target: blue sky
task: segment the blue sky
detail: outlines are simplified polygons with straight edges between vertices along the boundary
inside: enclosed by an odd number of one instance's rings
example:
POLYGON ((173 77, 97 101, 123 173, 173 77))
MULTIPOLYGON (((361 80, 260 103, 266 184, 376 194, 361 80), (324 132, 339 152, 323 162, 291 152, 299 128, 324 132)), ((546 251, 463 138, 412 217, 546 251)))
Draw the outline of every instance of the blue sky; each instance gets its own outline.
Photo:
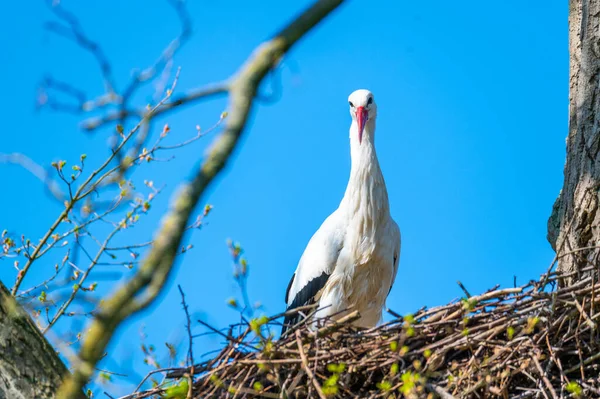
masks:
MULTIPOLYGON (((155 346, 182 336, 183 318, 176 286, 181 283, 191 308, 206 321, 221 328, 238 319, 224 302, 237 293, 226 243, 228 237, 243 244, 250 266, 249 293, 253 301, 260 301, 269 315, 284 310, 284 291, 308 239, 342 198, 349 172, 349 159, 347 95, 358 87, 374 91, 379 107, 376 146, 389 191, 392 214, 403 232, 399 274, 387 305, 402 313, 447 302, 463 295, 455 280, 460 280, 474 294, 496 285, 511 286, 515 275, 519 284, 540 276, 554 256, 546 238, 546 221, 562 184, 568 116, 567 6, 559 1, 447 2, 353 1, 348 2, 300 42, 285 60, 281 73, 282 97, 273 103, 259 103, 232 162, 201 202, 215 206, 206 226, 187 238, 196 247, 181 260, 166 292, 155 306, 120 331, 112 350, 116 359, 103 367, 127 366, 142 323, 155 346)), ((34 110, 37 83, 46 73, 69 81, 95 96, 103 87, 94 60, 71 43, 42 30, 50 15, 41 1, 11 2, 1 31, 3 60, 0 73, 4 78, 0 107, 4 112, 0 153, 23 152, 44 166, 60 158, 73 162, 87 152, 90 165, 98 164, 106 155, 107 129, 88 135, 76 127, 82 117, 34 110)), ((191 0, 187 3, 196 28, 192 39, 174 61, 181 69, 178 92, 228 77, 251 51, 311 2, 306 1, 218 2, 191 0)), ((132 69, 149 65, 178 30, 178 23, 167 3, 159 0, 99 1, 78 2, 63 0, 63 4, 78 15, 88 34, 99 41, 111 61, 120 88, 127 82, 132 69)), ((5 193, 0 198, 0 227, 37 239, 58 215, 62 206, 51 200, 36 179, 16 166, 0 165, 5 193)), ((173 161, 149 166, 135 178, 138 183, 148 178, 166 186, 148 218, 127 237, 133 241, 147 241, 166 207, 173 189, 193 172, 212 137, 178 152, 173 161)), ((217 120, 226 103, 220 100, 187 108, 162 120, 179 139, 194 136, 196 124, 207 128, 217 120)), ((11 261, 0 262, 0 277, 10 286, 15 279, 11 261)), ((196 353, 214 349, 220 341, 214 337, 196 341, 196 353)), ((51 265, 39 263, 34 273, 41 278, 51 265)))

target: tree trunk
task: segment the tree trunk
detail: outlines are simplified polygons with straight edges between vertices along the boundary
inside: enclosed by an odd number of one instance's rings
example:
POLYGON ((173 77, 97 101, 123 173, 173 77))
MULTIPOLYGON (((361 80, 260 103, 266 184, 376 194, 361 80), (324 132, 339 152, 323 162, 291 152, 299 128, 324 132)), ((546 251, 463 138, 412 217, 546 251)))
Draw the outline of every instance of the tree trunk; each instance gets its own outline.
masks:
POLYGON ((600 219, 598 189, 600 185, 600 58, 600 0, 569 0, 569 40, 570 62, 569 127, 567 142, 567 155, 564 173, 564 185, 554 205, 551 217, 548 222, 548 239, 557 254, 558 260, 558 270, 568 274, 562 281, 563 285, 568 285, 590 274, 591 270, 597 269, 600 253, 600 219))
POLYGON ((0 281, 0 399, 38 399, 55 398, 55 394, 62 381, 63 376, 68 372, 53 347, 49 344, 26 312, 16 303, 4 285, 0 281))

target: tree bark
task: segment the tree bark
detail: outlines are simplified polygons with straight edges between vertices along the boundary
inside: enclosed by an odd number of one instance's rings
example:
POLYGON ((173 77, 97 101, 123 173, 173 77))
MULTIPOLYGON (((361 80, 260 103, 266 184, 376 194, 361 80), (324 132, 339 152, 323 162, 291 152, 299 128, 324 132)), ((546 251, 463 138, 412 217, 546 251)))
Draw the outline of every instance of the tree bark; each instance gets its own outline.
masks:
POLYGON ((0 399, 39 399, 54 398, 64 376, 68 373, 67 369, 52 346, 46 340, 30 317, 16 302, 4 285, 0 281, 0 399))
POLYGON ((567 141, 567 153, 563 187, 554 205, 553 210, 548 222, 548 239, 557 254, 559 271, 567 274, 562 281, 562 285, 569 285, 582 278, 590 275, 590 271, 583 271, 584 267, 593 270, 597 269, 600 253, 600 219, 598 190, 600 186, 600 92, 600 0, 569 0, 569 42, 570 64, 569 125, 567 141))

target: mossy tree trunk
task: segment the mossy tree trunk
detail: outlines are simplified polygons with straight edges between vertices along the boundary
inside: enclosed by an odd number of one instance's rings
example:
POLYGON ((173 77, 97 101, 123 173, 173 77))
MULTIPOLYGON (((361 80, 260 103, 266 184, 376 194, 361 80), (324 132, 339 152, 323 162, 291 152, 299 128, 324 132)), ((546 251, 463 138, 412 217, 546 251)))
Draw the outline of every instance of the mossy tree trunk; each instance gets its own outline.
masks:
POLYGON ((570 61, 569 128, 567 140, 567 154, 564 172, 564 185, 554 205, 551 217, 548 222, 548 239, 558 256, 558 270, 570 274, 562 281, 568 285, 590 274, 582 269, 597 269, 600 262, 600 211, 598 213, 600 178, 600 0, 569 0, 569 43, 570 61))
POLYGON ((63 378, 68 372, 55 350, 46 340, 27 313, 17 305, 4 285, 0 281, 0 399, 39 399, 54 398, 63 378))

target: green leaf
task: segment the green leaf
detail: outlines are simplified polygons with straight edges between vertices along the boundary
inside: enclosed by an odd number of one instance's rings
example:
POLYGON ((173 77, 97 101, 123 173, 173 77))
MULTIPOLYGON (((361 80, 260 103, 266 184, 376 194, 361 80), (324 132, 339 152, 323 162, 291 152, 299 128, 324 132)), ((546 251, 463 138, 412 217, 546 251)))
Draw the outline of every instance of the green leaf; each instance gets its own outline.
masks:
POLYGON ((392 386, 391 382, 387 381, 388 380, 384 380, 376 384, 377 388, 385 392, 391 390, 392 386))
POLYGON ((170 399, 183 399, 187 398, 189 387, 188 380, 183 378, 180 382, 166 389, 165 394, 165 398, 170 399))
POLYGON ((252 319, 250 322, 250 326, 253 332, 254 332, 258 335, 260 335, 260 331, 261 327, 269 321, 268 317, 264 315, 257 319, 252 319))
POLYGON ((469 312, 473 310, 477 304, 478 303, 476 299, 470 299, 472 298, 466 299, 467 298, 462 298, 461 301, 463 305, 463 310, 469 312))
POLYGON ((231 298, 227 300, 227 304, 232 307, 235 308, 239 307, 238 306, 237 302, 235 298, 231 298))
POLYGON ((539 318, 537 317, 529 317, 527 323, 527 328, 526 326, 525 332, 526 334, 530 334, 534 332, 535 328, 539 321, 539 318))
POLYGON ((335 374, 331 376, 324 382, 324 386, 337 386, 337 385, 339 378, 339 374, 335 374))
POLYGON ((345 363, 341 363, 337 364, 333 363, 327 365, 327 370, 332 373, 340 374, 343 373, 346 367, 346 365, 345 363))
POLYGON ((514 327, 510 326, 507 329, 507 336, 508 340, 512 340, 514 336, 515 332, 515 331, 514 327))
POLYGON ((112 378, 110 374, 105 372, 100 372, 99 375, 99 377, 103 383, 110 382, 112 381, 112 378))
POLYGON ((576 396, 581 396, 582 392, 582 388, 577 382, 573 381, 571 381, 565 387, 567 391, 575 395, 576 396))

